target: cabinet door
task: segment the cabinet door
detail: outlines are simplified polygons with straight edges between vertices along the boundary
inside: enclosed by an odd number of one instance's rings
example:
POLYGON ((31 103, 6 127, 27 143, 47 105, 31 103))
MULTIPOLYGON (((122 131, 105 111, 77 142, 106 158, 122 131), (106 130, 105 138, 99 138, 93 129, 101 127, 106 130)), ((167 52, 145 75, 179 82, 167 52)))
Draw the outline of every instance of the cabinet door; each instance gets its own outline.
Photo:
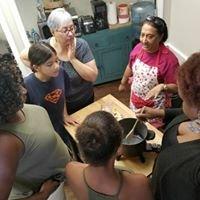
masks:
POLYGON ((102 66, 102 62, 100 58, 100 50, 103 44, 104 48, 105 47, 107 43, 105 43, 107 42, 103 40, 107 38, 108 37, 99 37, 99 33, 97 33, 99 32, 87 35, 84 35, 81 37, 87 41, 94 56, 95 60, 98 70, 98 76, 94 84, 98 84, 102 83, 103 76, 102 73, 103 71, 101 67, 102 66))
POLYGON ((114 80, 120 79, 122 76, 127 65, 129 57, 129 54, 132 48, 132 44, 135 37, 135 31, 133 25, 117 29, 113 29, 111 30, 107 29, 91 34, 82 36, 88 43, 94 55, 98 69, 99 72, 98 77, 95 83, 96 84, 98 84, 114 80))
POLYGON ((121 44, 115 45, 109 48, 107 48, 101 51, 100 54, 101 65, 100 67, 102 75, 102 78, 101 83, 110 81, 114 80, 119 79, 121 78, 127 65, 128 61, 129 50, 128 43, 123 43, 125 44, 121 44))

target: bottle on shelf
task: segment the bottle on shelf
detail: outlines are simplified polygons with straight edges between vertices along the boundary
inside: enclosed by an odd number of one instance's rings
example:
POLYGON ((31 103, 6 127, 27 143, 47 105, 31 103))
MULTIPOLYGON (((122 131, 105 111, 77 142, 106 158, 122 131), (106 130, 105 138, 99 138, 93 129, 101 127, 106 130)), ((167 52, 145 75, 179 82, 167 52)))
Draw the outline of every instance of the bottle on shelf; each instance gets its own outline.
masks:
POLYGON ((135 25, 139 25, 140 27, 142 23, 148 15, 154 15, 156 14, 155 7, 154 3, 153 3, 149 1, 140 1, 138 2, 137 2, 133 4, 132 5, 131 9, 132 23, 135 25))

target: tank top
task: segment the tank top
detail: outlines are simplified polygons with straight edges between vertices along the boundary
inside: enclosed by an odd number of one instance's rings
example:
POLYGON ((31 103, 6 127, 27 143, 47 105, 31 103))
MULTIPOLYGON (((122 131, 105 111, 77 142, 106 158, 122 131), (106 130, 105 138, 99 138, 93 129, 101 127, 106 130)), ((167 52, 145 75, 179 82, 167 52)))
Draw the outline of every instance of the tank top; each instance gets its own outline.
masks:
POLYGON ((88 193, 88 200, 95 200, 93 199, 98 200, 116 200, 120 199, 118 197, 120 193, 123 183, 123 178, 122 171, 118 169, 116 169, 119 174, 120 180, 119 186, 117 190, 116 194, 112 195, 110 195, 102 193, 96 191, 92 188, 91 188, 87 182, 85 174, 85 169, 87 168, 84 168, 83 173, 83 175, 84 181, 87 187, 88 193))
POLYGON ((9 199, 18 199, 27 197, 31 195, 39 190, 43 182, 51 177, 56 175, 60 175, 64 179, 65 166, 68 161, 70 157, 66 146, 61 139, 58 134, 54 130, 46 110, 40 106, 32 105, 25 104, 22 110, 26 117, 24 122, 0 125, 0 129, 7 131, 11 133, 17 137, 23 142, 24 146, 24 153, 19 162, 14 183, 10 194, 9 199))

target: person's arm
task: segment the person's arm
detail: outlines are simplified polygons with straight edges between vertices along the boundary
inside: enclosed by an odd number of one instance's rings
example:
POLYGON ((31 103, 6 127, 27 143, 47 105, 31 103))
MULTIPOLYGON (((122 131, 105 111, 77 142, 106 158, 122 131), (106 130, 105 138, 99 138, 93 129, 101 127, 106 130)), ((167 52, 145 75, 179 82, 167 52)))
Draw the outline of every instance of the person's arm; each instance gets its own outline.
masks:
MULTIPOLYGON (((7 132, 0 132, 0 184, 0 199, 3 200, 9 199, 8 198, 14 182, 17 169, 19 161, 23 154, 24 150, 24 146, 21 140, 19 139, 15 136, 7 132)), ((42 184, 40 191, 25 199, 34 200, 46 200, 54 190, 58 187, 59 183, 56 181, 48 180, 42 184)))
POLYGON ((74 117, 72 117, 68 114, 66 104, 66 100, 64 103, 64 107, 63 118, 64 124, 69 125, 67 124, 78 125, 79 123, 74 119, 72 118, 74 117))
POLYGON ((48 180, 44 182, 41 187, 39 192, 36 193, 29 197, 25 198, 22 199, 24 200, 47 200, 50 195, 56 190, 59 185, 59 182, 58 181, 48 180))
POLYGON ((163 91, 163 92, 172 93, 177 93, 178 89, 177 85, 172 83, 170 84, 166 84, 162 83, 157 85, 149 91, 146 96, 146 99, 155 98, 163 91))
POLYGON ((136 117, 143 121, 146 121, 148 119, 157 118, 155 117, 163 118, 166 123, 169 123, 174 118, 179 115, 183 113, 183 112, 182 108, 173 108, 159 109, 147 107, 145 106, 143 109, 142 107, 143 111, 141 114, 141 109, 139 109, 135 111, 136 117))
POLYGON ((165 110, 163 109, 159 109, 148 107, 147 108, 146 106, 142 108, 135 111, 136 117, 143 121, 147 121, 145 120, 155 118, 157 117, 161 118, 165 118, 165 110), (143 110, 142 112, 141 114, 141 110, 143 110))
POLYGON ((83 79, 87 81, 94 82, 96 80, 98 73, 98 71, 95 60, 94 59, 86 63, 83 63, 75 57, 75 46, 73 41, 68 47, 68 58, 71 63, 72 64, 74 68, 77 72, 83 79))
MULTIPOLYGON (((127 192, 128 197, 129 195, 129 199, 133 193, 136 199, 145 200, 153 200, 153 197, 152 192, 150 186, 149 180, 148 179, 145 175, 136 173, 128 173, 130 174, 126 174, 126 177, 125 177, 128 189, 127 192), (134 191, 131 189, 134 188, 134 191)), ((125 173, 123 174, 125 175, 125 173)))
POLYGON ((94 82, 96 79, 98 74, 98 70, 96 65, 95 60, 91 60, 91 61, 87 63, 83 63, 76 58, 71 59, 70 61, 74 68, 81 77, 87 81, 94 82))
POLYGON ((83 172, 84 168, 88 166, 88 164, 82 163, 75 161, 71 161, 73 162, 68 162, 65 169, 65 175, 67 178, 67 183, 77 199, 82 199, 84 200, 88 198, 87 191, 84 186, 84 182, 82 176, 83 178, 83 172))
POLYGON ((15 177, 16 171, 17 171, 18 163, 23 154, 24 148, 23 143, 15 136, 7 132, 0 131, 0 136, 0 199, 4 200, 8 199, 10 192, 12 188, 15 177))
POLYGON ((120 91, 124 91, 126 88, 128 84, 129 79, 132 75, 132 71, 129 65, 129 63, 126 68, 120 83, 118 90, 120 91))
POLYGON ((20 58, 23 63, 28 67, 31 68, 30 62, 28 58, 28 54, 29 48, 30 47, 26 48, 23 50, 22 51, 20 54, 20 58))
MULTIPOLYGON (((159 68, 160 73, 159 73, 161 77, 158 78, 161 80, 163 80, 163 82, 159 84, 150 90, 146 96, 146 99, 157 97, 161 92, 172 93, 177 93, 178 91, 176 76, 177 69, 179 65, 178 60, 173 53, 167 55, 169 56, 165 58, 165 62, 163 66, 159 68)), ((168 51, 170 51, 169 48, 168 51)))

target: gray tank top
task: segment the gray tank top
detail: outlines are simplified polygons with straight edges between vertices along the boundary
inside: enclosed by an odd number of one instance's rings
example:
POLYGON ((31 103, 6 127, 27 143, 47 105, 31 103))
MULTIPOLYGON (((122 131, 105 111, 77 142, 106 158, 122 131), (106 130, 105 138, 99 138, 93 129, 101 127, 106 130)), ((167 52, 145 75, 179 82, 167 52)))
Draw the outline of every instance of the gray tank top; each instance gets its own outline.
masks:
POLYGON ((119 186, 117 190, 116 194, 110 195, 102 193, 96 191, 92 188, 91 188, 87 182, 85 174, 85 171, 86 167, 85 169, 84 167, 83 174, 84 181, 87 187, 88 193, 88 200, 116 200, 120 199, 118 197, 120 193, 123 183, 123 178, 122 171, 118 169, 116 169, 119 174, 120 180, 119 186))
POLYGON ((60 175, 64 177, 64 172, 66 163, 68 162, 70 157, 66 146, 63 142, 59 136, 54 130, 48 115, 45 109, 39 106, 25 104, 23 110, 26 118, 24 122, 20 123, 14 123, 10 124, 0 125, 0 130, 5 130, 13 134, 19 138, 23 142, 25 151, 22 157, 19 162, 15 180, 13 186, 9 199, 15 199, 24 198, 29 196, 40 189, 41 184, 47 179, 51 177, 56 175, 60 175))

